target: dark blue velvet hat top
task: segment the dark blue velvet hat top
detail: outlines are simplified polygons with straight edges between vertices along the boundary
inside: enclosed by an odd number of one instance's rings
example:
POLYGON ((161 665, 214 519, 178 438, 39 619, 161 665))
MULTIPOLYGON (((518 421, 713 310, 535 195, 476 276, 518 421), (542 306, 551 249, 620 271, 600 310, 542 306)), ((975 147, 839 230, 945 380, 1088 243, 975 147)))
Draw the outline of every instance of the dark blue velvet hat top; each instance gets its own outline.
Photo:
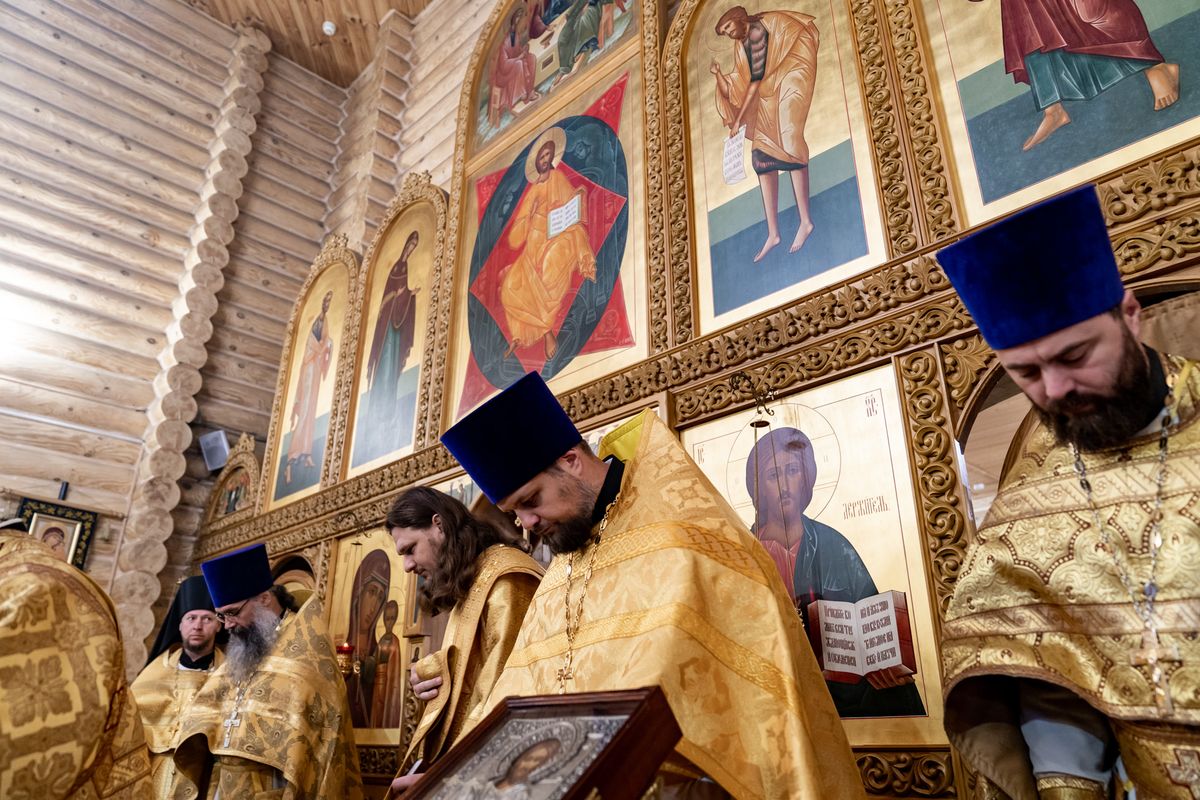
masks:
POLYGON ((201 567, 214 607, 219 608, 251 598, 271 588, 273 580, 265 546, 260 543, 231 552, 202 563, 201 567))
POLYGON ((1019 346, 1107 311, 1120 304, 1124 291, 1095 188, 1088 185, 1044 201, 969 236, 939 251, 936 257, 990 346, 998 350, 1019 346))
POLYGON ((493 503, 498 503, 555 462, 557 458, 581 441, 582 437, 539 374, 530 372, 463 418, 441 436, 441 441, 493 503))

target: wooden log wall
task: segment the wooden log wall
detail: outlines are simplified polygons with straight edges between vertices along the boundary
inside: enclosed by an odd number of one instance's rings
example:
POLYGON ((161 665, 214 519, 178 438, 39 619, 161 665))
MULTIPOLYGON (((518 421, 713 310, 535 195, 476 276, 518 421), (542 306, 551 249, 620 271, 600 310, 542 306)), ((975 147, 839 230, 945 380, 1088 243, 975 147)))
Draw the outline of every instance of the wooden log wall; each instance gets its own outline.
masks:
POLYGON ((177 0, 0 0, 0 185, 0 331, 5 343, 0 382, 0 514, 10 515, 23 495, 53 500, 63 480, 71 484, 67 502, 102 514, 86 567, 118 604, 132 671, 144 661, 143 639, 153 632, 156 611, 163 608, 191 563, 191 549, 211 485, 194 437, 214 428, 265 438, 286 323, 300 286, 320 246, 347 93, 284 59, 266 56, 271 43, 255 30, 235 31, 177 0))
POLYGON ((205 466, 197 441, 200 435, 218 429, 226 431, 231 446, 243 432, 265 442, 286 327, 295 299, 326 232, 323 225, 340 135, 340 123, 348 93, 272 52, 267 57, 256 128, 252 134, 233 241, 228 246, 229 259, 212 322, 213 331, 197 401, 198 413, 192 425, 193 440, 185 455, 186 471, 180 482, 180 501, 173 511, 174 532, 167 543, 168 561, 159 578, 162 591, 155 609, 156 618, 162 617, 176 581, 189 573, 196 536, 213 486, 213 475, 205 466))
POLYGON ((328 230, 346 234, 354 249, 364 252, 391 200, 397 192, 402 174, 399 161, 401 117, 405 107, 412 56, 412 20, 392 11, 382 20, 373 60, 349 89, 341 129, 341 147, 336 160, 326 226, 328 230))
POLYGON ((412 87, 401 119, 402 123, 399 139, 400 151, 400 173, 421 169, 430 172, 434 184, 448 190, 453 168, 455 129, 460 91, 474 45, 495 4, 494 0, 434 0, 415 20, 412 31, 413 63, 409 81, 412 87))
MULTIPOLYGON (((0 4, 0 133, 7 142, 0 157, 0 323, 6 345, 0 364, 0 484, 7 513, 21 496, 56 498, 60 481, 70 481, 69 503, 97 510, 103 515, 87 566, 96 579, 112 592, 117 557, 139 472, 150 459, 145 443, 151 428, 149 410, 160 396, 155 384, 166 371, 158 359, 166 351, 188 253, 213 138, 237 33, 178 3, 120 0, 3 0, 0 4)), ((155 426, 157 436, 187 437, 186 425, 155 426)), ((179 372, 162 381, 180 383, 179 372)))
POLYGON ((458 94, 472 47, 495 1, 435 0, 414 20, 393 12, 383 20, 373 62, 346 91, 269 52, 269 43, 253 30, 235 31, 178 0, 0 0, 0 133, 8 144, 0 158, 0 327, 7 355, 0 366, 0 514, 14 511, 19 496, 56 497, 60 481, 71 482, 70 502, 103 514, 87 567, 120 606, 132 668, 179 580, 191 569, 193 544, 213 483, 195 441, 211 429, 265 438, 287 320, 309 266, 329 232, 344 231, 360 252, 368 244, 406 171, 429 169, 442 187, 450 181, 458 94))
POLYGON ((211 319, 217 308, 217 294, 222 288, 242 190, 241 178, 247 173, 246 157, 251 147, 250 134, 254 133, 270 42, 265 34, 252 28, 242 28, 235 42, 208 150, 209 156, 175 298, 172 304, 173 318, 166 330, 166 345, 158 356, 160 370, 153 383, 156 395, 147 412, 148 422, 128 519, 121 539, 112 589, 125 639, 127 661, 133 665, 145 658, 144 640, 153 635, 157 626, 153 606, 164 592, 160 579, 169 558, 165 544, 175 531, 174 511, 181 498, 179 481, 186 472, 185 452, 193 440, 190 424, 197 414, 196 396, 202 385, 201 371, 208 359, 207 344, 212 334, 211 319))

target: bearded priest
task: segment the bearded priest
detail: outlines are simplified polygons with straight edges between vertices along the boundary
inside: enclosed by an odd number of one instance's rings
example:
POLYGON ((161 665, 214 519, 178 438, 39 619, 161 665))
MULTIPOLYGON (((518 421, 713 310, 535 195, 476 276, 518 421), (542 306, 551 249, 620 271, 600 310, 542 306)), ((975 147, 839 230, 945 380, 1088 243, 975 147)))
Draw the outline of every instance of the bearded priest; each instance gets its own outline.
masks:
POLYGON ((472 716, 476 722, 507 696, 628 689, 660 685, 683 732, 677 750, 663 770, 664 796, 759 798, 862 798, 862 783, 836 710, 773 560, 681 447, 674 435, 653 412, 646 410, 605 437, 594 455, 538 373, 529 373, 450 428, 441 439, 488 497, 546 542, 555 555, 530 605, 506 665, 490 695, 472 716))
POLYGON ((1200 372, 1191 361, 1155 351, 1139 342, 1140 305, 1121 282, 1096 191, 1088 185, 1022 212, 940 251, 939 261, 1007 373, 1032 402, 1040 424, 1025 441, 967 555, 942 629, 947 732, 965 759, 1005 795, 1020 800, 1109 798, 1113 789, 1136 788, 1138 797, 1165 800, 1200 798, 1200 423, 1200 372))
POLYGON ((217 615, 230 635, 225 662, 207 681, 181 723, 175 759, 185 797, 205 796, 211 800, 266 796, 295 800, 357 800, 363 793, 346 692, 315 594, 300 608, 287 590, 273 583, 265 547, 259 543, 202 563, 202 569, 217 615))

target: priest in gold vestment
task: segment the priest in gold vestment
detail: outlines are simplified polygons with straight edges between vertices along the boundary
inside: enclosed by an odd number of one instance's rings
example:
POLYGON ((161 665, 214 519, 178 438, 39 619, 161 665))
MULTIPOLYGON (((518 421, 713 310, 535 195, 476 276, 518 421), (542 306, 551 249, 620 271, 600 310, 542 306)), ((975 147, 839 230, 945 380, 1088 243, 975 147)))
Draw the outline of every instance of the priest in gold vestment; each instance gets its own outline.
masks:
POLYGON ((219 627, 203 576, 192 576, 182 582, 172 602, 145 667, 129 688, 136 699, 151 755, 154 796, 163 799, 175 797, 177 778, 174 761, 174 753, 179 726, 191 703, 210 675, 223 661, 222 652, 215 646, 219 627))
POLYGON ((691 781, 682 791, 740 798, 862 798, 861 781, 834 706, 774 563, 653 412, 644 412, 603 439, 601 459, 592 453, 539 375, 530 373, 456 424, 441 440, 502 511, 516 514, 526 529, 539 533, 556 554, 530 607, 507 665, 475 723, 507 696, 626 689, 660 685, 684 736, 664 770, 664 778, 691 781))
POLYGON ((86 574, 61 560, 50 547, 17 529, 0 529, 0 796, 6 800, 96 799, 139 800, 151 796, 149 754, 136 704, 127 690, 123 649, 112 602, 86 574))
POLYGON ((968 553, 943 628, 947 732, 968 763, 988 780, 990 794, 1019 800, 1105 798, 1135 789, 1140 800, 1182 800, 1200 797, 1200 429, 1200 370, 1188 360, 1158 353, 1138 342, 1141 306, 1121 282, 1095 191, 1090 185, 1023 212, 939 252, 940 261, 1004 368, 1032 402, 1040 424, 1026 439, 968 553))
POLYGON ((575 272, 594 282, 596 275, 596 260, 587 232, 586 190, 573 187, 560 166, 567 142, 563 129, 554 127, 538 138, 530 149, 525 172, 529 183, 514 213, 506 243, 520 253, 502 277, 500 296, 511 338, 508 352, 543 341, 547 359, 552 357, 557 348, 555 325, 575 272), (550 213, 565 206, 578 198, 578 220, 551 236, 550 213))
POLYGON ((403 775, 420 758, 419 772, 425 771, 464 734, 468 716, 486 699, 511 651, 528 606, 538 586, 543 570, 527 553, 528 545, 513 528, 503 529, 473 515, 459 500, 428 487, 414 487, 397 496, 385 520, 406 571, 422 576, 421 601, 427 611, 449 614, 441 649, 418 662, 413 669, 413 689, 418 698, 427 702, 392 788, 393 793, 405 789, 417 779, 417 774, 403 775))
POLYGON ((212 800, 269 797, 284 800, 358 800, 363 794, 346 692, 315 594, 300 608, 283 587, 273 585, 265 547, 259 543, 203 563, 202 569, 219 618, 231 634, 224 664, 214 672, 194 700, 180 726, 175 761, 180 777, 176 798, 206 797, 212 800))

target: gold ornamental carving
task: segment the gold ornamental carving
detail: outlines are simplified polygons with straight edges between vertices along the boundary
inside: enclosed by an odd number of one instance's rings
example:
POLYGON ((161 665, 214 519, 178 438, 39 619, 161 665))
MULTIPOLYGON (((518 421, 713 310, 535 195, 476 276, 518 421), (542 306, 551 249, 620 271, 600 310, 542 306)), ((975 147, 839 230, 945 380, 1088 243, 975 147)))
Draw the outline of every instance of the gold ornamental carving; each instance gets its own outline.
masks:
POLYGON ((952 754, 949 749, 923 750, 890 749, 882 750, 855 750, 854 754, 867 795, 891 797, 949 798, 956 797, 957 793, 952 754))
POLYGON ((394 746, 375 746, 357 745, 360 771, 363 776, 385 777, 390 781, 395 775, 398 769, 398 748, 394 746))
POLYGON ((1121 274, 1127 278, 1154 270, 1184 266, 1195 262, 1195 258, 1200 252, 1200 209, 1193 209, 1180 215, 1158 221, 1147 227, 1118 235, 1114 242, 1114 248, 1121 274))
POLYGON ((911 172, 921 193, 922 245, 942 240, 958 232, 960 228, 959 214, 947 171, 948 156, 944 143, 948 140, 941 128, 940 116, 934 106, 935 95, 927 65, 931 61, 920 36, 914 0, 886 0, 886 12, 891 33, 892 53, 905 115, 906 148, 912 161, 911 172))
POLYGON ((1190 146, 1180 151, 1153 158, 1124 172, 1117 177, 1100 183, 1099 188, 1101 202, 1110 228, 1125 226, 1138 222, 1148 216, 1158 215, 1179 205, 1200 200, 1200 146, 1190 146))
POLYGON ((255 437, 247 433, 243 433, 229 453, 226 463, 215 482, 207 503, 204 517, 205 523, 215 529, 229 527, 252 518, 261 509, 259 488, 261 482, 260 465, 255 452, 255 437), (250 475, 250 482, 247 488, 249 495, 245 507, 217 518, 217 506, 227 480, 239 469, 244 469, 250 475))
POLYGON ((666 152, 666 194, 668 229, 667 241, 669 273, 651 278, 670 282, 670 310, 660 318, 652 314, 652 335, 665 335, 669 326, 670 343, 679 344, 689 341, 695 336, 694 299, 691 267, 689 171, 687 156, 686 110, 684 83, 683 45, 690 28, 686 23, 699 5, 699 0, 684 0, 677 9, 664 43, 662 79, 665 115, 664 144, 666 152))
POLYGON ((673 342, 669 337, 666 322, 670 313, 667 279, 669 260, 667 254, 667 195, 664 191, 664 161, 662 108, 663 84, 659 62, 661 22, 659 18, 660 4, 653 2, 642 3, 642 33, 645 149, 645 188, 647 203, 646 232, 647 236, 650 334, 649 351, 652 355, 666 350, 673 342))
POLYGON ((876 0, 853 0, 851 10, 874 158, 884 212, 884 223, 891 257, 897 257, 913 252, 920 244, 919 226, 910 187, 918 185, 911 173, 903 149, 904 136, 896 96, 888 76, 889 70, 883 23, 876 0))
POLYGON ((955 435, 961 437, 965 421, 963 410, 974 407, 979 394, 992 385, 992 381, 985 379, 991 377, 997 364, 995 353, 986 343, 979 333, 975 332, 961 339, 939 345, 939 351, 948 388, 951 413, 955 421, 955 435))
MULTIPOLYGON (((905 312, 879 317, 875 321, 834 336, 821 339, 743 368, 758 384, 779 394, 817 380, 825 380, 849 371, 867 367, 918 343, 951 335, 971 325, 970 319, 956 295, 950 295, 905 312)), ((750 401, 732 385, 730 374, 712 382, 679 389, 676 398, 676 413, 679 423, 692 423, 748 405, 750 401)))
POLYGON ((925 545, 925 557, 930 585, 934 593, 939 625, 943 620, 968 543, 967 515, 956 456, 955 441, 936 349, 928 348, 906 354, 897 359, 896 366, 901 388, 901 402, 905 417, 909 452, 914 471, 914 484, 925 545))
MULTIPOLYGON (((436 223, 428 313, 417 398, 424 413, 418 414, 413 431, 414 450, 437 443, 440 415, 435 411, 441 408, 446 375, 444 373, 449 342, 452 288, 447 277, 453 271, 446 266, 446 236, 448 209, 448 194, 433 184, 431 174, 426 171, 407 173, 397 196, 393 198, 381 219, 365 252, 358 280, 357 296, 366 303, 368 272, 377 251, 392 222, 414 204, 427 202, 434 208, 436 223)), ((340 411, 341 417, 347 417, 351 403, 347 402, 340 411)), ((354 329, 356 352, 361 316, 354 329)), ((342 419, 342 428, 346 427, 347 419, 342 419)), ((342 475, 340 461, 338 474, 342 475)))

